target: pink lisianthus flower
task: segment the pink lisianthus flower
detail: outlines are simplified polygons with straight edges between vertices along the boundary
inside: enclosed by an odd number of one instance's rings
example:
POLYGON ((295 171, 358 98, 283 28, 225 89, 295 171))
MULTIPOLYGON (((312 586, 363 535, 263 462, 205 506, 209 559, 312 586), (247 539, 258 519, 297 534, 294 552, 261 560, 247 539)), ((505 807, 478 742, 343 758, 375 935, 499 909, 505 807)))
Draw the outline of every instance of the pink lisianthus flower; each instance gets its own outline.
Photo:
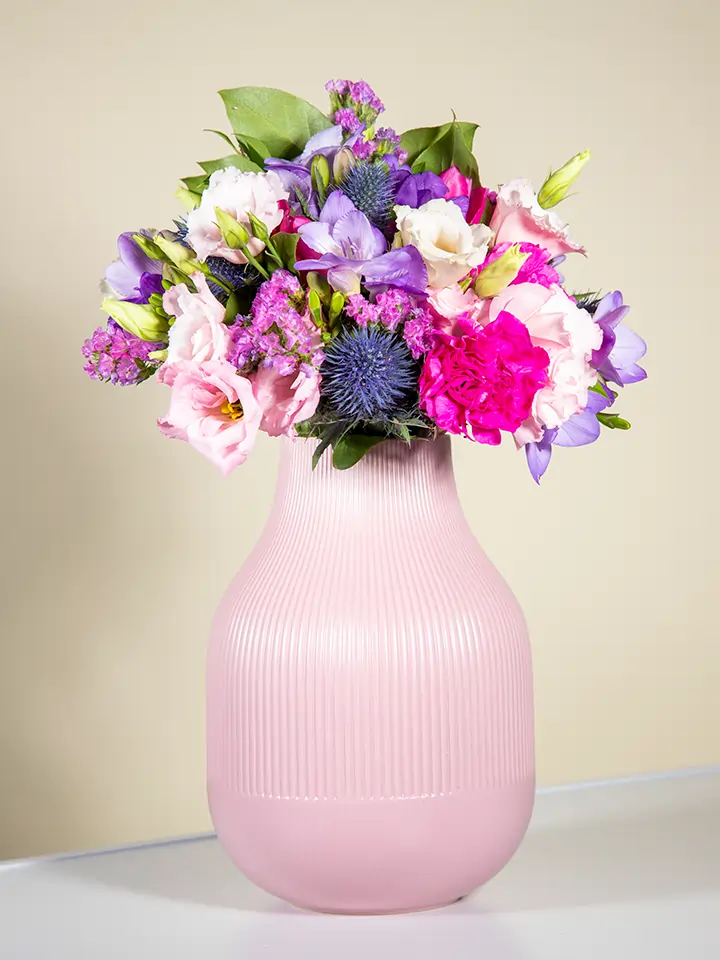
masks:
POLYGON ((186 441, 218 467, 225 476, 245 461, 253 448, 262 416, 262 410, 254 395, 251 381, 240 375, 228 362, 208 361, 201 363, 182 361, 174 366, 170 407, 166 417, 157 421, 159 428, 165 436, 186 441))
POLYGON ((209 360, 221 361, 226 359, 230 337, 229 328, 224 324, 225 308, 212 294, 203 275, 196 273, 191 276, 198 293, 191 293, 186 284, 179 284, 166 291, 163 297, 163 306, 166 312, 175 318, 168 335, 169 342, 166 362, 163 368, 162 382, 172 385, 173 367, 182 361, 193 361, 199 364, 209 360))
POLYGON ((501 430, 514 433, 530 414, 534 397, 546 382, 549 358, 544 349, 532 345, 527 328, 508 312, 501 312, 495 320, 484 327, 475 326, 469 321, 460 321, 461 335, 438 334, 435 345, 426 356, 419 382, 420 405, 442 430, 493 445, 501 443, 501 430))
POLYGON ((490 323, 505 312, 509 312, 526 326, 533 344, 541 347, 547 352, 550 362, 547 382, 534 398, 531 412, 516 432, 515 439, 518 446, 539 441, 543 434, 543 427, 550 429, 560 426, 587 406, 589 388, 597 382, 597 374, 590 362, 593 351, 599 348, 602 341, 602 332, 589 313, 577 305, 560 286, 546 287, 536 283, 522 283, 509 286, 496 297, 483 301, 482 323, 490 323))
POLYGON ((482 306, 483 302, 471 288, 463 292, 459 283, 443 288, 429 288, 428 293, 428 305, 433 314, 436 328, 440 331, 456 336, 460 336, 459 318, 475 321, 479 321, 482 316, 482 306))
POLYGON ((265 242, 252 235, 249 213, 253 213, 272 232, 279 226, 283 219, 282 201, 288 201, 289 195, 278 175, 273 171, 253 173, 240 171, 233 166, 215 171, 210 178, 209 185, 203 193, 200 205, 189 213, 187 219, 187 240, 202 262, 209 256, 218 256, 237 264, 244 264, 249 262, 241 250, 232 248, 225 243, 217 222, 216 208, 222 209, 248 228, 250 235, 247 248, 252 256, 256 257, 265 249, 265 242))
POLYGON ((295 436, 295 425, 307 419, 315 413, 319 400, 320 375, 316 368, 304 363, 300 369, 287 376, 281 375, 275 367, 261 366, 252 378, 254 395, 262 410, 262 418, 259 428, 271 436, 295 436))
POLYGON ((584 248, 570 240, 567 226, 554 210, 546 210, 540 207, 534 190, 529 180, 517 179, 504 184, 498 192, 495 210, 490 221, 490 229, 495 233, 495 244, 528 242, 546 249, 551 257, 572 252, 586 253, 584 248))
POLYGON ((439 175, 448 188, 444 199, 450 199, 458 197, 468 197, 468 207, 466 215, 466 221, 471 224, 481 223, 485 212, 486 204, 492 203, 491 191, 479 185, 473 188, 471 178, 464 176, 457 167, 454 165, 439 175))

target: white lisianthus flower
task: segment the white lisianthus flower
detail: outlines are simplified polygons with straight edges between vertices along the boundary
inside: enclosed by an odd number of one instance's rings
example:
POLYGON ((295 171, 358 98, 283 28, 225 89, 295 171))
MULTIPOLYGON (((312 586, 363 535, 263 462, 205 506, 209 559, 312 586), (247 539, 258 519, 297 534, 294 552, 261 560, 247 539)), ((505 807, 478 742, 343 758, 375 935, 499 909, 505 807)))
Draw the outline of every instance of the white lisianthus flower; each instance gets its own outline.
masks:
POLYGON ((413 245, 418 249, 428 269, 429 286, 433 288, 445 288, 460 280, 474 267, 484 261, 492 234, 491 230, 484 224, 468 225, 459 206, 453 202, 442 199, 433 199, 416 209, 408 206, 396 206, 397 229, 404 245, 413 245))
MULTIPOLYGON (((248 213, 251 213, 264 223, 270 233, 279 226, 283 218, 283 211, 279 202, 288 200, 289 196, 277 174, 273 172, 243 172, 231 166, 214 172, 210 177, 209 186, 203 193, 200 205, 187 216, 187 239, 201 261, 205 261, 209 256, 218 256, 237 264, 243 264, 248 261, 242 251, 230 248, 225 242, 216 221, 216 207, 228 213, 252 232, 248 213)), ((266 247, 263 241, 251 235, 247 246, 250 253, 256 257, 266 247)))

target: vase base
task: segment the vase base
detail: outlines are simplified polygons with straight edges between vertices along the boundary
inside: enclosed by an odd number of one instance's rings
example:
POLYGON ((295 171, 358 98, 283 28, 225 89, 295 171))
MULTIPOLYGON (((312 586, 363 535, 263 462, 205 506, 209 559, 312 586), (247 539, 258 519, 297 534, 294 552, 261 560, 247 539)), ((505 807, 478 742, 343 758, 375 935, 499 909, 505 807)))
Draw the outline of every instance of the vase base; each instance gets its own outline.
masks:
POLYGON ((400 916, 409 914, 429 912, 446 908, 466 900, 470 894, 466 894, 445 902, 429 905, 422 905, 406 907, 398 909, 359 910, 341 909, 308 906, 288 901, 291 906, 306 913, 341 916, 400 916))
POLYGON ((450 905, 488 881, 507 863, 522 839, 530 818, 534 796, 534 780, 528 779, 510 785, 436 796, 379 800, 294 799, 243 796, 209 782, 210 807, 219 840, 237 867, 253 882, 275 896, 311 912, 350 915, 388 915, 430 910, 450 905))

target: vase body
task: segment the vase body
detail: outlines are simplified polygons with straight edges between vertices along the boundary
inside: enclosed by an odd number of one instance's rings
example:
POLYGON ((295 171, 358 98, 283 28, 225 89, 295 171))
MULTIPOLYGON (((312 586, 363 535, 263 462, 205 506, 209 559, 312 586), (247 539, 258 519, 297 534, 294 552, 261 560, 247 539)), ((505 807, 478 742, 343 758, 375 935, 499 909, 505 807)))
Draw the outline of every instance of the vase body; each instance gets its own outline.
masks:
POLYGON ((275 504, 263 536, 221 602, 210 638, 207 675, 208 791, 211 813, 221 843, 242 873, 267 891, 303 908, 340 913, 386 913, 425 909, 454 901, 487 881, 510 859, 527 828, 534 798, 532 691, 530 648, 523 616, 510 590, 480 548, 464 518, 456 490, 449 437, 429 441, 380 443, 349 471, 332 470, 329 454, 311 472, 312 441, 284 442, 275 504))

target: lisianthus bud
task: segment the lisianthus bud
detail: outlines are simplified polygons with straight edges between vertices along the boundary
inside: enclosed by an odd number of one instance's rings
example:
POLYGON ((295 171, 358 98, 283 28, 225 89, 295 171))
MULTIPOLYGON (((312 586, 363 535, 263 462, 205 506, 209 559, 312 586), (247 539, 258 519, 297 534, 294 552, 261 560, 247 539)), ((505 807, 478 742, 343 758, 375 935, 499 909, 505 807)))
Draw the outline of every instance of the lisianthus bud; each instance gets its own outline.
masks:
POLYGON ((355 162, 355 156, 351 148, 347 147, 342 147, 337 153, 333 162, 333 177, 336 182, 342 179, 347 171, 355 162))
POLYGON ((563 200, 567 195, 568 191, 579 175, 582 169, 589 159, 591 155, 589 150, 585 150, 572 158, 558 170, 550 174, 543 184, 538 194, 538 202, 541 208, 546 209, 553 207, 563 200))
POLYGON ((482 298, 494 297, 507 287, 517 276, 523 264, 530 254, 522 252, 519 244, 514 244, 494 260, 482 269, 473 286, 475 293, 482 298))

